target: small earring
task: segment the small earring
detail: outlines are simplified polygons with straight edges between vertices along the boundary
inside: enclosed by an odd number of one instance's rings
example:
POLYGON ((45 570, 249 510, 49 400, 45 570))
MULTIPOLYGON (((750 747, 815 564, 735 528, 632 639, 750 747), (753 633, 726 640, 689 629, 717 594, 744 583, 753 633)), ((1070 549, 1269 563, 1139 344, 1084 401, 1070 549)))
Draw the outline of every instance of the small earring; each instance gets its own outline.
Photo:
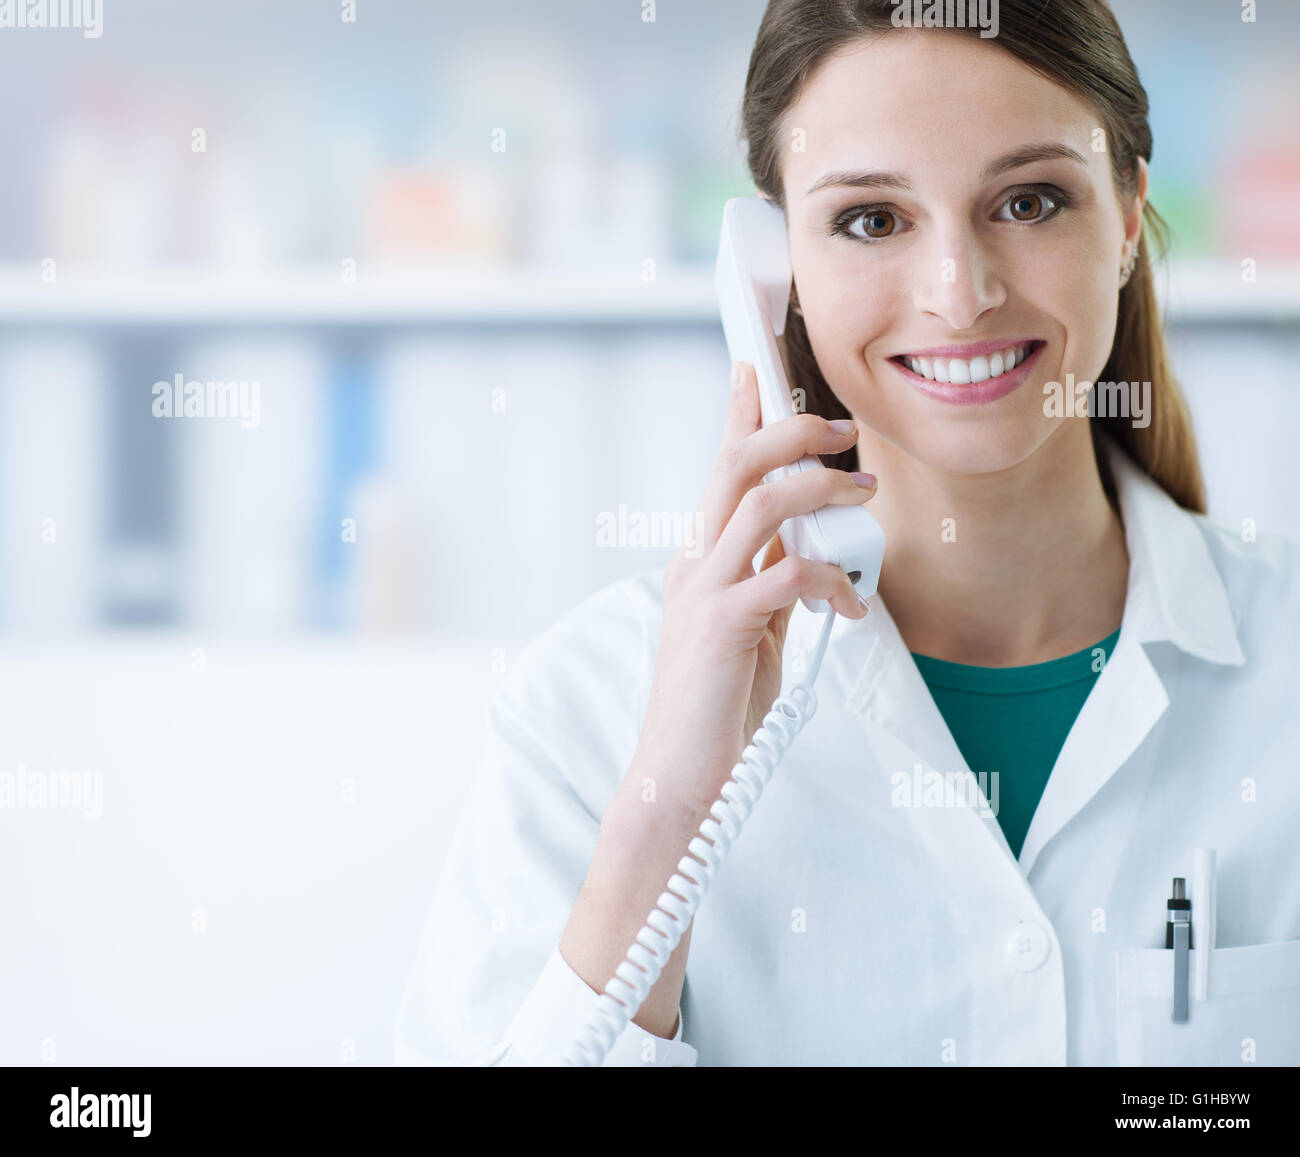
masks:
POLYGON ((1135 267, 1137 258, 1136 249, 1129 253, 1127 245, 1124 250, 1127 255, 1121 269, 1119 283, 1121 288, 1126 285, 1130 278, 1135 267))

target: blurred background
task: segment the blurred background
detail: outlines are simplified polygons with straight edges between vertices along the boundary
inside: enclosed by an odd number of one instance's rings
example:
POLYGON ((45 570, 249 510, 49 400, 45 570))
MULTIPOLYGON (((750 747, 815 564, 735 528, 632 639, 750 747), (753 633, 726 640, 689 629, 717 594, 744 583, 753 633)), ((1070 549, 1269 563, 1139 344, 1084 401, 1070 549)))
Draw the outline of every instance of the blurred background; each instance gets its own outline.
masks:
MULTIPOLYGON (((650 20, 642 0, 475 1, 383 0, 328 0, 110 0, 97 38, 72 29, 0 29, 0 770, 15 783, 102 782, 99 807, 0 806, 0 1064, 389 1064, 395 1011, 449 835, 482 742, 486 704, 526 642, 599 586, 668 560, 678 542, 642 545, 631 532, 640 517, 694 510, 720 437, 728 361, 713 301, 712 266, 722 200, 752 192, 735 138, 740 95, 762 0, 659 1, 650 20), (232 417, 204 421, 154 416, 176 382, 231 382, 232 417)), ((1300 422, 1300 75, 1300 6, 1261 0, 1255 24, 1219 0, 1116 0, 1113 4, 1153 103, 1152 200, 1173 227, 1175 248, 1161 286, 1176 364, 1192 406, 1215 517, 1300 534, 1285 463, 1300 422)))

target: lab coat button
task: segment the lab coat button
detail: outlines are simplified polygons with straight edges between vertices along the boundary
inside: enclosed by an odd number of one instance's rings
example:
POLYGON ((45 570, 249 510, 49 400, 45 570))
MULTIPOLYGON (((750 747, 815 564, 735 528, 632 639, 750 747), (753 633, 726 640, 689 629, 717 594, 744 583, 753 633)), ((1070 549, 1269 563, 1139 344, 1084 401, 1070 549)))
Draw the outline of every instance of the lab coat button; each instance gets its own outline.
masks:
POLYGON ((1032 971, 1044 963, 1050 953, 1050 943, 1043 929, 1035 924, 1022 922, 1016 925, 1007 941, 1007 950, 1009 958, 1017 969, 1023 972, 1032 971))

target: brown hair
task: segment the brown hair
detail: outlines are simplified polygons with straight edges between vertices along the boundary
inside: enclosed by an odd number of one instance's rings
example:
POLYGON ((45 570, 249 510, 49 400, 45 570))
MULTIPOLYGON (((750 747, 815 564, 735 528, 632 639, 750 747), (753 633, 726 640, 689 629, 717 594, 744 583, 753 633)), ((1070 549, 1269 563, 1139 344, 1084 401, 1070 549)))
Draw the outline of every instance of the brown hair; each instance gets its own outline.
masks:
MULTIPOLYGON (((1053 0, 1049 10, 1044 0, 1000 0, 997 36, 989 39, 1045 77, 1073 92, 1098 112, 1110 152, 1115 188, 1124 201, 1136 192, 1136 156, 1150 161, 1152 145, 1147 96, 1114 17, 1105 0, 1053 0)), ((1134 272, 1119 293, 1117 325, 1112 348, 1098 380, 1152 382, 1151 419, 1145 429, 1120 416, 1091 418, 1095 435, 1098 424, 1182 507, 1205 514, 1205 492, 1189 413, 1169 360, 1156 298, 1147 232, 1156 238, 1162 258, 1168 246, 1168 226, 1147 200, 1134 272)), ((830 54, 859 39, 890 31, 897 5, 890 0, 769 0, 751 54, 742 108, 741 135, 747 143, 749 172, 758 190, 785 209, 780 162, 784 117, 819 64, 830 54)), ((792 386, 805 390, 805 409, 831 419, 850 415, 829 387, 815 361, 802 316, 792 309, 786 318, 785 345, 792 386)), ((857 466, 856 449, 824 458, 828 466, 852 470, 857 466)), ((944 31, 979 37, 978 25, 944 31)))

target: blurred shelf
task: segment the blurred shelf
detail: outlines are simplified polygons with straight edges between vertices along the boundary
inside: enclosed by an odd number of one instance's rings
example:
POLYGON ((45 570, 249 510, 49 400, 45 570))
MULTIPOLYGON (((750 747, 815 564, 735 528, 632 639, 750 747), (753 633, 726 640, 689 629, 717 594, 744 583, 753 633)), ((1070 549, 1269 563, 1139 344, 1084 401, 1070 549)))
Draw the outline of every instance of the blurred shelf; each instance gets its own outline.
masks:
MULTIPOLYGON (((41 283, 38 266, 0 265, 0 326, 24 324, 158 325, 283 324, 322 325, 568 324, 649 325, 718 323, 711 266, 664 268, 654 282, 642 282, 638 274, 552 272, 526 267, 365 267, 355 282, 344 282, 335 266, 230 272, 183 268, 130 271, 62 271, 56 284, 41 283)), ((1197 259, 1172 263, 1156 280, 1170 322, 1221 322, 1245 324, 1285 324, 1300 320, 1300 259, 1260 261, 1255 282, 1243 282, 1240 265, 1230 259, 1197 259)))
POLYGON ((33 267, 0 266, 0 323, 187 324, 261 323, 394 325, 488 323, 664 324, 717 321, 711 270, 681 269, 661 271, 654 282, 643 282, 638 274, 556 273, 522 267, 365 268, 353 283, 343 282, 337 267, 238 272, 173 269, 119 273, 104 271, 60 274, 57 284, 41 284, 33 267))
POLYGON ((1280 258, 1257 261, 1254 281, 1244 281, 1241 263, 1230 259, 1193 259, 1169 263, 1167 269, 1156 273, 1156 287, 1169 321, 1178 323, 1211 322, 1254 324, 1289 324, 1300 320, 1300 259, 1280 258))

